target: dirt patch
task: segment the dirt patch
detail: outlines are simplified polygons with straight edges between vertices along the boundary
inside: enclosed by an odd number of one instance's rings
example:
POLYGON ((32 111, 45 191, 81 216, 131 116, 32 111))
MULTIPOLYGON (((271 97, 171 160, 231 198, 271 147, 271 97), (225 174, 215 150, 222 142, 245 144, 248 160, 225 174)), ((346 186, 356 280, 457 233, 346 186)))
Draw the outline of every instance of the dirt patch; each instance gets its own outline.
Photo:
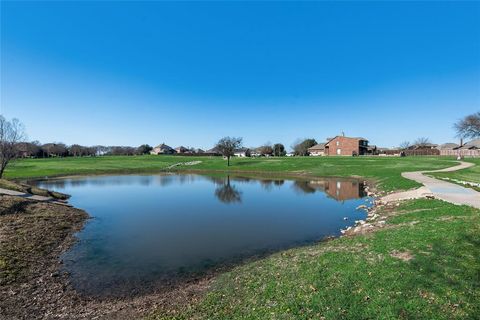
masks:
POLYGON ((402 251, 394 250, 390 252, 390 256, 401 260, 407 262, 413 259, 415 259, 414 258, 413 254, 409 251, 402 251))

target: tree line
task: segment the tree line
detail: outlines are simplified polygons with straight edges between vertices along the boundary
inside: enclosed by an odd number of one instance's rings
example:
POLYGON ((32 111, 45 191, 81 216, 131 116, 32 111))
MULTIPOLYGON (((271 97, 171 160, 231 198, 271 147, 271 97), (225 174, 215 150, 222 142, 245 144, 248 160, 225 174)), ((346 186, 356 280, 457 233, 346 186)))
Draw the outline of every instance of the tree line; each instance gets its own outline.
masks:
POLYGON ((95 146, 83 146, 78 144, 74 144, 69 146, 63 143, 50 143, 42 144, 37 141, 31 142, 18 142, 15 149, 18 157, 38 158, 59 157, 74 157, 89 156, 112 155, 141 155, 150 153, 152 147, 146 144, 137 147, 123 146, 103 146, 99 145, 95 146))

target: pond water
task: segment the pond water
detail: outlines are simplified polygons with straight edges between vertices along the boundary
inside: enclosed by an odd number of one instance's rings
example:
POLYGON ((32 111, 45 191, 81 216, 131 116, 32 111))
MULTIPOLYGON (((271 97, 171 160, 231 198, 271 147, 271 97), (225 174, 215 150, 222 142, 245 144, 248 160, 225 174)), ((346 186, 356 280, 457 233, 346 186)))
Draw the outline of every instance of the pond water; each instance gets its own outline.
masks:
POLYGON ((62 256, 64 269, 69 272, 73 286, 81 293, 93 295, 122 295, 174 285, 181 279, 188 279, 253 256, 257 256, 283 249, 315 242, 330 236, 338 236, 341 229, 354 224, 354 220, 365 219, 366 213, 362 210, 355 210, 361 204, 366 204, 363 183, 357 180, 338 179, 296 180, 249 178, 237 176, 212 176, 188 174, 97 176, 48 180, 35 182, 39 186, 70 194, 70 204, 87 211, 92 217, 77 235, 79 241, 62 256))

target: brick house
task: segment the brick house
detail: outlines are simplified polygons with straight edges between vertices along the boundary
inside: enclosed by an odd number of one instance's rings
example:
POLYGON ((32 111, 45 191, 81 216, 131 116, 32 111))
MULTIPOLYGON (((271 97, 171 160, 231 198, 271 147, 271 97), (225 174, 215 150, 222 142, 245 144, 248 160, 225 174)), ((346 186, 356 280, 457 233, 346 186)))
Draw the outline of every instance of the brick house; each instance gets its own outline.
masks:
POLYGON ((354 137, 336 136, 336 137, 329 139, 325 146, 325 155, 342 155, 347 156, 368 155, 368 140, 364 138, 358 137, 354 137))

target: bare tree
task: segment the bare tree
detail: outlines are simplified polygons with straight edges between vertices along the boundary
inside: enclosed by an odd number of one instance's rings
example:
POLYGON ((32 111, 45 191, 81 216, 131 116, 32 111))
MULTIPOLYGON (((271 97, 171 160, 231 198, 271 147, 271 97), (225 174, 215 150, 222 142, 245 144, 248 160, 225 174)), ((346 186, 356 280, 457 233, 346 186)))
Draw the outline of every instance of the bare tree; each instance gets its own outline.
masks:
POLYGON ((242 138, 229 137, 225 137, 221 139, 220 139, 216 145, 215 147, 223 156, 227 158, 227 166, 231 165, 230 164, 230 157, 234 155, 235 150, 240 148, 242 145, 242 138))
POLYGON ((405 141, 400 144, 400 149, 403 150, 404 150, 408 149, 411 145, 412 144, 408 141, 405 141))
POLYGON ((309 148, 317 144, 316 140, 312 138, 311 139, 297 140, 292 147, 292 148, 294 151, 295 155, 304 156, 309 156, 308 149, 309 148))
POLYGON ((273 154, 273 149, 270 143, 267 143, 262 146, 261 146, 257 149, 260 154, 264 156, 269 156, 273 154))
POLYGON ((136 154, 140 155, 149 154, 152 149, 153 151, 153 149, 150 145, 146 144, 142 144, 144 145, 140 145, 136 150, 136 154))
POLYGON ((47 143, 43 145, 42 144, 42 148, 47 157, 64 157, 68 155, 68 151, 67 146, 63 143, 59 142, 56 142, 52 143, 47 143))
POLYGON ((475 113, 471 114, 460 120, 453 126, 457 132, 457 136, 463 138, 475 138, 480 137, 480 111, 475 113))
POLYGON ((421 137, 417 139, 416 139, 414 143, 416 145, 419 147, 424 147, 432 143, 430 142, 429 138, 425 137, 421 137))
POLYGON ((82 156, 83 147, 77 144, 74 144, 69 147, 69 151, 70 155, 75 156, 73 157, 82 156))
POLYGON ((24 141, 25 137, 25 130, 23 124, 19 120, 15 118, 8 122, 4 117, 0 115, 0 178, 2 177, 5 169, 9 163, 19 155, 18 149, 19 143, 24 141))

